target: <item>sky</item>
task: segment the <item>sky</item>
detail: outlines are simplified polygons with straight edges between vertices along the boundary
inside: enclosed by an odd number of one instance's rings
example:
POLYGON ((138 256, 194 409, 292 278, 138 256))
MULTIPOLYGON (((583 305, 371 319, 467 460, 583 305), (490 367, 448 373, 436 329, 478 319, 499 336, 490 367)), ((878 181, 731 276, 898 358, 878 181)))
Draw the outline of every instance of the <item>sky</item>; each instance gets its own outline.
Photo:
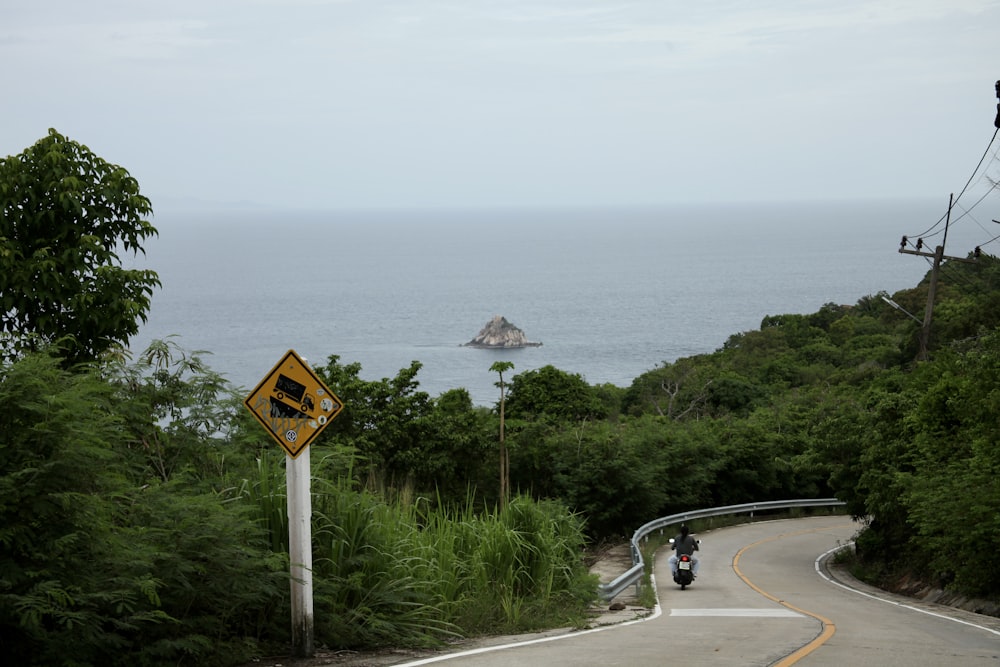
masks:
MULTIPOLYGON (((462 0, 0 0, 0 156, 18 154, 53 128, 130 172, 156 208, 187 202, 303 209, 540 206, 614 206, 670 203, 940 197, 960 189, 992 141, 997 100, 994 85, 1000 77, 1000 0, 462 0)), ((983 171, 1000 180, 995 151, 983 171)))

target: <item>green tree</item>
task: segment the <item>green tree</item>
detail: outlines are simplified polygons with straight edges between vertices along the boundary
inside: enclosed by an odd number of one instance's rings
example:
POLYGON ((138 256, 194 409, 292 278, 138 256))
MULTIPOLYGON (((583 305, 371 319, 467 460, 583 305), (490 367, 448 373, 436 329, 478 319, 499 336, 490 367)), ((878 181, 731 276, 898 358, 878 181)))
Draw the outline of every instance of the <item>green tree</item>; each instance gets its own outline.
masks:
MULTIPOLYGON (((0 364, 0 400, 5 408, 0 415, 0 654, 19 665, 131 665, 176 664, 192 659, 221 664, 222 657, 248 659, 254 640, 271 621, 261 614, 281 605, 288 581, 263 549, 263 532, 249 520, 248 507, 228 493, 205 488, 196 472, 186 466, 173 472, 168 482, 143 465, 130 465, 131 460, 153 454, 128 434, 148 430, 134 422, 157 420, 151 412, 130 409, 126 404, 146 401, 118 383, 130 384, 112 368, 61 368, 59 358, 43 353, 28 353, 9 365, 0 364)), ((206 438, 201 449, 206 460, 214 444, 206 438)), ((164 434, 172 433, 171 419, 163 419, 164 434)))
MULTIPOLYGON (((93 575, 108 573, 95 557, 108 535, 113 511, 109 492, 116 487, 114 468, 118 460, 108 443, 114 439, 117 421, 112 414, 112 389, 89 374, 71 374, 59 368, 58 360, 46 354, 28 354, 0 372, 0 489, 0 653, 19 665, 59 664, 70 654, 82 664, 125 643, 120 634, 105 629, 115 596, 128 608, 142 599, 136 586, 121 585, 121 580, 96 582, 93 575)), ((135 626, 143 623, 126 613, 118 618, 135 626)))
POLYGON ((19 155, 0 159, 0 353, 8 357, 61 340, 71 361, 94 359, 115 344, 125 344, 146 318, 153 288, 160 284, 154 271, 123 268, 118 252, 142 253, 142 241, 158 232, 144 217, 152 213, 150 201, 140 193, 138 182, 122 167, 106 162, 88 149, 50 129, 49 134, 19 155))
POLYGON ((996 567, 996 555, 1000 545, 997 519, 1000 515, 1000 455, 997 444, 1000 433, 996 418, 1000 400, 1000 334, 993 332, 959 355, 950 350, 938 351, 933 364, 934 383, 923 393, 911 416, 920 427, 911 444, 914 451, 914 471, 904 499, 909 523, 914 530, 910 541, 911 551, 926 555, 921 560, 930 570, 924 577, 974 595, 989 596, 1000 590, 1000 574, 996 567))
POLYGON ((630 415, 655 414, 676 420, 701 417, 709 397, 708 389, 713 381, 712 372, 716 364, 711 355, 680 359, 672 363, 667 363, 636 378, 625 392, 622 399, 622 411, 630 415))
POLYGON ((605 408, 594 387, 588 385, 581 375, 562 371, 550 365, 541 368, 520 373, 512 379, 507 400, 507 408, 512 415, 516 415, 520 419, 529 419, 546 417, 560 421, 578 421, 586 419, 598 419, 605 416, 605 408))
POLYGON ((666 514, 701 507, 710 499, 715 464, 712 452, 715 444, 692 436, 689 429, 662 417, 646 415, 623 424, 615 424, 604 421, 580 423, 575 429, 566 429, 549 437, 545 444, 550 453, 549 467, 553 473, 550 486, 536 491, 558 498, 586 518, 588 534, 595 539, 626 536, 645 522, 666 514))
MULTIPOLYGON (((420 390, 416 376, 423 364, 415 360, 394 377, 371 381, 359 377, 362 368, 359 363, 342 364, 338 355, 330 355, 326 366, 314 369, 329 388, 343 401, 344 409, 318 439, 317 445, 332 444, 334 451, 325 450, 337 464, 351 464, 353 458, 344 454, 353 452, 360 457, 361 471, 371 481, 397 488, 409 483, 421 484, 434 477, 434 462, 421 455, 422 448, 428 441, 428 420, 433 410, 433 404, 428 394, 420 390)), ((346 470, 328 471, 342 475, 346 470)))
POLYGON ((467 501, 470 490, 492 489, 493 472, 489 463, 493 442, 494 417, 487 408, 474 406, 467 390, 462 388, 445 391, 433 401, 433 409, 428 422, 425 459, 433 468, 433 482, 442 499, 457 504, 467 501))
POLYGON ((227 664, 249 660, 261 636, 284 638, 288 626, 274 618, 287 618, 287 555, 268 553, 265 528, 252 520, 253 508, 239 491, 252 468, 252 451, 232 445, 217 434, 226 427, 210 415, 240 414, 215 387, 218 378, 186 357, 123 368, 118 363, 62 368, 61 359, 44 353, 28 353, 9 364, 0 363, 0 542, 0 654, 20 665, 90 665, 227 664))
POLYGON ((510 467, 509 456, 505 440, 505 410, 506 398, 505 391, 506 385, 503 378, 503 373, 514 369, 514 363, 507 361, 498 361, 491 364, 490 371, 498 373, 499 379, 497 385, 500 390, 499 412, 500 420, 499 437, 500 471, 500 500, 501 506, 505 505, 509 497, 510 475, 510 467))
POLYGON ((177 471, 210 480, 217 487, 224 482, 226 454, 220 451, 221 438, 235 428, 234 420, 242 417, 244 411, 234 408, 241 400, 229 383, 220 375, 212 371, 197 353, 188 354, 172 341, 157 340, 151 343, 133 365, 120 360, 108 364, 112 379, 118 387, 116 412, 127 421, 123 432, 131 469, 147 483, 153 480, 169 482, 177 471))

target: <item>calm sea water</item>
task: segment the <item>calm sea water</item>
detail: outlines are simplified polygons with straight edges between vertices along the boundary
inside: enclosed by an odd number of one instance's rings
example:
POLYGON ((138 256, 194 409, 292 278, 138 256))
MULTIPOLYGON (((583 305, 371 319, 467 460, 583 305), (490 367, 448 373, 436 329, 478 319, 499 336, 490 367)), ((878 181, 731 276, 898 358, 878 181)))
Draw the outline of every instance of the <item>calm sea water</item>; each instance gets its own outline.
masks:
MULTIPOLYGON (((423 363, 419 386, 433 396, 451 388, 466 387, 477 404, 492 405, 499 398, 490 364, 499 359, 514 362, 514 374, 547 365, 582 375, 588 382, 628 386, 636 376, 665 362, 718 349, 733 334, 757 328, 765 315, 814 312, 827 302, 850 304, 867 295, 915 286, 929 268, 922 258, 896 253, 901 234, 922 232, 942 215, 942 203, 913 201, 563 210, 354 211, 329 213, 266 211, 167 211, 152 220, 161 234, 146 244, 147 255, 130 264, 158 271, 164 287, 154 294, 149 320, 130 345, 140 351, 150 340, 171 335, 186 350, 209 350, 208 363, 237 386, 251 389, 290 348, 318 367, 331 355, 361 364, 364 379, 391 377, 415 359, 423 363), (496 314, 505 316, 542 347, 503 351, 462 348, 496 314)), ((949 254, 966 254, 983 236, 973 227, 964 235, 956 224, 948 239, 949 254)))

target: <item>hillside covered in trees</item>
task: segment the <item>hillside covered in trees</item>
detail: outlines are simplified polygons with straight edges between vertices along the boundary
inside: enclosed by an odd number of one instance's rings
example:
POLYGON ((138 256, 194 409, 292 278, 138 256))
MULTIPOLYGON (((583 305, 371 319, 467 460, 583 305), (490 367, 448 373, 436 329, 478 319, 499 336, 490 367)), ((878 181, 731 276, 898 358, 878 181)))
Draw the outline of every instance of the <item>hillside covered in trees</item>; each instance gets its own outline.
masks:
MULTIPOLYGON (((514 374, 507 389, 505 430, 512 488, 535 498, 556 499, 584 518, 590 539, 620 538, 651 518, 695 508, 785 498, 838 496, 866 526, 857 546, 868 570, 889 577, 902 572, 965 594, 996 600, 1000 594, 996 553, 1000 552, 1000 422, 1000 261, 985 254, 975 263, 951 262, 941 266, 927 359, 919 361, 921 325, 906 313, 924 313, 930 274, 917 286, 894 294, 867 295, 853 305, 827 304, 812 314, 767 315, 757 330, 735 333, 717 352, 668 362, 641 375, 627 388, 588 385, 582 377, 550 367, 514 374)), ((495 502, 497 411, 474 410, 462 389, 432 399, 418 391, 416 363, 394 379, 371 383, 358 380, 359 368, 332 357, 322 372, 353 408, 353 415, 330 428, 324 446, 352 452, 356 475, 382 487, 453 498, 474 487, 477 496, 495 502)))
MULTIPOLYGON (((638 378, 622 393, 610 387, 583 388, 578 379, 549 368, 514 376, 507 411, 514 425, 511 468, 515 487, 558 497, 587 518, 590 533, 598 538, 657 516, 693 508, 772 499, 834 495, 847 502, 850 513, 868 522, 857 548, 870 567, 890 573, 908 570, 928 582, 996 600, 1000 593, 996 553, 1000 553, 1000 435, 997 418, 1000 393, 1000 266, 994 257, 983 256, 977 264, 951 263, 942 268, 931 333, 929 360, 918 362, 920 325, 876 295, 866 296, 853 305, 828 304, 812 315, 768 315, 757 330, 734 334, 719 351, 662 365, 638 378)), ((930 274, 920 285, 891 296, 909 313, 924 313, 930 274)))

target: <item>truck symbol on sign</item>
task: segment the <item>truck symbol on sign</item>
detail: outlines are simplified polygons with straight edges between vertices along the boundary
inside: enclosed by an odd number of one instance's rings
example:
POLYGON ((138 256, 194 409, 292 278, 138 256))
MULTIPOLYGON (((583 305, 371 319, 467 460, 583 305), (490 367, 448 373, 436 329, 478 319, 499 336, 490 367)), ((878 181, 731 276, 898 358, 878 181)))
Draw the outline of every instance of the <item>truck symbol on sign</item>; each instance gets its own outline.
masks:
POLYGON ((279 373, 273 389, 274 396, 270 398, 271 408, 270 412, 272 417, 283 417, 290 418, 294 417, 307 418, 315 405, 313 397, 306 392, 306 387, 293 379, 279 373))

